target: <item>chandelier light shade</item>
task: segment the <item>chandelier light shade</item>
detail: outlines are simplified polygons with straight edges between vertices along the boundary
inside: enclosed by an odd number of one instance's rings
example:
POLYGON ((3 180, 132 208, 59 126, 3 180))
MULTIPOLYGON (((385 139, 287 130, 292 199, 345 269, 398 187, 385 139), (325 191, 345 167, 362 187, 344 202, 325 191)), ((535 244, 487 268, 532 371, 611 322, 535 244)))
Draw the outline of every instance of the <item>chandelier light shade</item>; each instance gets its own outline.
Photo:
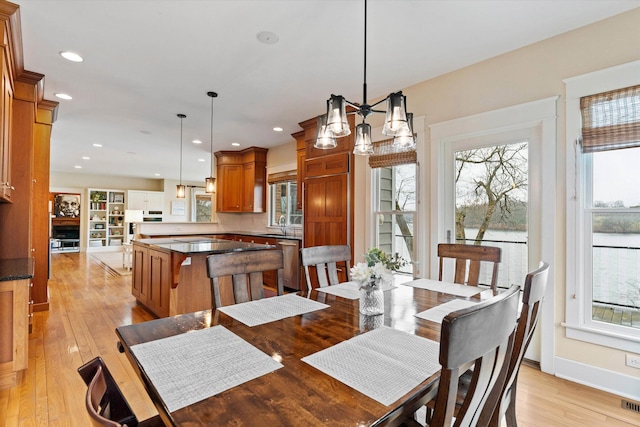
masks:
POLYGON ((332 133, 327 130, 327 115, 325 114, 317 117, 317 136, 314 148, 327 149, 336 148, 337 144, 336 140, 332 133))
POLYGON ((205 179, 205 193, 211 194, 215 192, 215 185, 216 179, 213 172, 214 166, 213 141, 213 130, 214 108, 214 100, 218 95, 216 92, 210 91, 206 93, 211 99, 211 136, 210 134, 211 148, 210 157, 211 161, 210 176, 205 179))
POLYGON ((390 94, 385 98, 371 105, 367 104, 367 85, 366 78, 367 56, 367 0, 364 0, 364 66, 363 101, 360 105, 347 100, 342 96, 332 94, 327 102, 326 123, 324 127, 320 124, 320 115, 318 119, 318 133, 315 148, 334 148, 338 145, 327 143, 332 138, 337 138, 347 136, 351 133, 347 119, 346 105, 350 105, 354 110, 348 114, 359 114, 363 120, 356 128, 354 154, 363 155, 373 154, 370 125, 366 123, 366 118, 373 113, 386 113, 382 134, 394 137, 393 148, 400 151, 415 150, 415 139, 413 133, 413 128, 408 117, 412 117, 406 110, 406 98, 401 91, 390 94), (386 102, 386 110, 378 110, 374 108, 382 102, 386 102))
POLYGON ((182 165, 183 143, 183 120, 187 115, 179 113, 177 116, 180 120, 180 179, 179 183, 176 187, 176 198, 185 198, 186 190, 186 186, 182 184, 182 165))
POLYGON ((363 155, 373 154, 373 147, 371 139, 371 126, 364 121, 356 126, 356 134, 354 150, 354 154, 363 155))
POLYGON ((413 128, 413 113, 407 113, 407 117, 408 129, 405 133, 394 136, 393 146, 395 150, 402 151, 416 150, 416 145, 413 128))

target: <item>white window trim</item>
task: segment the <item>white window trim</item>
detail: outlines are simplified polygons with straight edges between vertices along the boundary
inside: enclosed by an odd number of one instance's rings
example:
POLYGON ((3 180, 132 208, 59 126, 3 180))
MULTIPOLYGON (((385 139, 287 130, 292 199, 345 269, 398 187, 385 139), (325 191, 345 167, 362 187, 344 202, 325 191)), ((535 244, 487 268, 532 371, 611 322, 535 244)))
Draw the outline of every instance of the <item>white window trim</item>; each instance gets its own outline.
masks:
MULTIPOLYGON (((557 259, 555 246, 556 224, 555 217, 556 207, 556 154, 557 104, 558 96, 539 100, 430 125, 431 147, 430 187, 431 199, 430 208, 431 212, 430 227, 430 252, 435 254, 438 243, 446 240, 444 181, 441 176, 444 166, 444 154, 446 146, 457 140, 476 138, 489 134, 503 132, 530 127, 539 126, 542 147, 539 172, 540 188, 544 189, 540 197, 541 203, 540 221, 544 223, 540 237, 539 258, 551 263, 551 270, 539 325, 540 335, 540 365, 543 372, 554 374, 555 334, 555 293, 554 264, 557 259)), ((437 274, 437 257, 431 257, 431 273, 437 274)))
POLYGON ((566 337, 622 350, 637 352, 640 337, 635 337, 625 333, 628 329, 591 321, 590 311, 587 307, 587 301, 591 301, 589 290, 577 285, 585 282, 584 273, 586 267, 584 250, 586 243, 585 221, 583 217, 584 193, 580 185, 585 169, 579 160, 580 156, 576 142, 580 136, 581 122, 580 97, 640 84, 640 60, 563 80, 566 87, 566 183, 567 187, 566 240, 566 319, 562 324, 566 329, 566 337))

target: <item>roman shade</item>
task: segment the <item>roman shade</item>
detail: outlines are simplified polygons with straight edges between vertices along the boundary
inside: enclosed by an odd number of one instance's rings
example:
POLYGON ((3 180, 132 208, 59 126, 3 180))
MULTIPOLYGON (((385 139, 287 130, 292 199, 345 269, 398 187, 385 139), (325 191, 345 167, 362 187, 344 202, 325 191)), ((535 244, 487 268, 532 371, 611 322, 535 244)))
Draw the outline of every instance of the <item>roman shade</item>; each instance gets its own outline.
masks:
POLYGON ((582 151, 586 153, 636 147, 640 146, 640 85, 583 97, 580 100, 580 104, 582 119, 582 151))
POLYGON ((405 164, 417 163, 417 155, 415 150, 397 151, 397 149, 393 147, 393 138, 382 140, 383 141, 374 142, 373 147, 374 153, 369 156, 369 166, 372 168, 390 167, 405 164))
POLYGON ((298 171, 294 170, 289 171, 274 173, 268 175, 267 180, 268 184, 274 184, 279 182, 296 181, 297 179, 297 172, 298 171))

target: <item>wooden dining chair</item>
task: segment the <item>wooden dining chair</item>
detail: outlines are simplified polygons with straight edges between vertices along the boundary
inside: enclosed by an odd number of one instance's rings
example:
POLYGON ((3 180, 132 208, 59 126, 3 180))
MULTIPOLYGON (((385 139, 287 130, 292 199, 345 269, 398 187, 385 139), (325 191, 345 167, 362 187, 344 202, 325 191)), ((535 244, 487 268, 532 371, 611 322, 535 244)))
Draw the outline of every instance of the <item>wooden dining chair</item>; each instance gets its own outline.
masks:
POLYGON ((541 313, 541 307, 546 290, 549 271, 549 263, 541 262, 539 268, 527 274, 522 297, 522 307, 516 328, 513 351, 510 359, 507 376, 499 402, 490 425, 498 427, 504 416, 507 427, 517 427, 516 412, 516 392, 517 380, 520 366, 532 337, 541 313))
POLYGON ((479 284, 480 268, 482 262, 492 262, 491 289, 496 290, 498 274, 498 267, 501 260, 501 248, 489 246, 468 245, 460 244, 438 244, 439 270, 439 280, 442 280, 444 259, 449 258, 455 259, 455 268, 454 283, 476 286, 479 284))
MULTIPOLYGON (((450 313, 443 320, 441 330, 439 361, 442 367, 432 416, 428 421, 429 427, 470 426, 488 427, 502 391, 513 346, 518 305, 518 294, 519 286, 515 285, 508 290, 482 303, 450 313), (473 370, 470 387, 454 420, 458 390, 458 379, 470 366, 473 370)), ((411 419, 404 424, 412 427, 419 424, 411 419)))
POLYGON ((303 248, 300 250, 301 260, 301 264, 304 268, 307 290, 312 290, 313 275, 311 271, 315 270, 318 287, 324 287, 337 284, 340 282, 338 274, 339 268, 344 268, 346 275, 346 280, 350 281, 350 272, 351 250, 348 245, 325 245, 303 248), (337 266, 340 262, 340 267, 337 266))
POLYGON ((97 357, 78 368, 78 372, 88 386, 85 397, 85 405, 93 426, 98 427, 159 427, 164 425, 160 417, 155 416, 145 420, 139 421, 131 409, 128 403, 101 357, 97 357))
POLYGON ((232 304, 240 303, 264 298, 263 277, 263 272, 277 270, 277 295, 282 295, 284 291, 283 278, 283 250, 261 250, 254 251, 232 252, 208 256, 206 261, 207 273, 211 283, 212 308, 222 307, 224 302, 231 301, 232 304), (221 283, 226 276, 230 278, 230 286, 221 283))

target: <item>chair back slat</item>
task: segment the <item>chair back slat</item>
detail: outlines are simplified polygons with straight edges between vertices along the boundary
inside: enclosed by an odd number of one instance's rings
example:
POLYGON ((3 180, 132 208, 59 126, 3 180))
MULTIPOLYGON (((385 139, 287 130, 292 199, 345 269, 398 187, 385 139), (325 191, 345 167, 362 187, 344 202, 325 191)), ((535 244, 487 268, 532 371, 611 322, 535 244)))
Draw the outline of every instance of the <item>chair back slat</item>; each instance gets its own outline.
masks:
POLYGON ((518 303, 518 292, 519 286, 515 285, 505 292, 480 304, 448 314, 442 322, 439 359, 442 369, 434 413, 430 426, 451 426, 456 403, 459 375, 470 363, 474 368, 470 386, 455 421, 455 426, 487 426, 497 404, 503 387, 512 350, 518 303))
POLYGON ((490 286, 495 290, 497 286, 498 270, 498 266, 501 261, 501 248, 497 247, 487 246, 456 244, 438 244, 439 268, 439 280, 443 280, 444 263, 444 259, 448 258, 455 259, 454 283, 476 286, 479 284, 480 276, 480 271, 482 262, 492 263, 492 270, 490 286))
POLYGON ((351 250, 348 245, 324 245, 305 248, 300 249, 301 264, 304 268, 307 287, 308 290, 312 289, 312 276, 316 279, 318 287, 324 287, 338 284, 340 281, 338 274, 338 264, 344 265, 347 280, 350 280, 350 272, 351 250), (315 276, 312 274, 315 269, 315 276))
POLYGON ((223 283, 220 279, 226 277, 230 277, 233 296, 233 304, 256 300, 264 298, 263 279, 263 272, 277 270, 277 294, 281 296, 284 292, 283 277, 284 259, 282 250, 262 250, 258 251, 233 252, 208 256, 206 261, 207 269, 207 274, 211 282, 212 308, 224 306, 223 296, 221 290, 223 283))

